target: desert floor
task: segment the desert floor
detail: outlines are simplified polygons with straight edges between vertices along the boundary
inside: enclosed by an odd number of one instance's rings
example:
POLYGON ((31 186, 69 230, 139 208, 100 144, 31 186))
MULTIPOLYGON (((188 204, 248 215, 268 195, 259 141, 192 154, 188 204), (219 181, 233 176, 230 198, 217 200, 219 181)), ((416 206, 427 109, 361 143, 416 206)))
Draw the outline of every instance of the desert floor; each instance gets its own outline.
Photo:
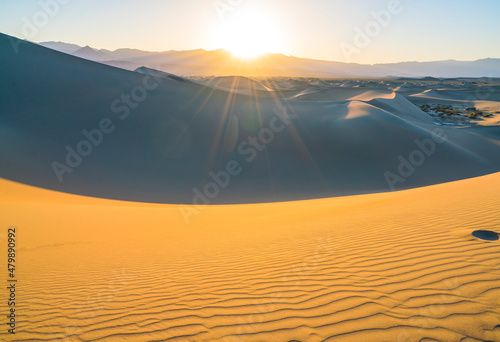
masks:
POLYGON ((18 243, 18 332, 13 339, 2 330, 0 338, 18 341, 410 341, 500 341, 500 242, 487 242, 472 237, 471 232, 478 229, 497 230, 500 225, 500 177, 498 173, 482 177, 399 192, 284 203, 202 207, 186 221, 181 210, 196 209, 182 206, 113 201, 60 193, 2 180, 0 184, 1 227, 16 226, 18 243))

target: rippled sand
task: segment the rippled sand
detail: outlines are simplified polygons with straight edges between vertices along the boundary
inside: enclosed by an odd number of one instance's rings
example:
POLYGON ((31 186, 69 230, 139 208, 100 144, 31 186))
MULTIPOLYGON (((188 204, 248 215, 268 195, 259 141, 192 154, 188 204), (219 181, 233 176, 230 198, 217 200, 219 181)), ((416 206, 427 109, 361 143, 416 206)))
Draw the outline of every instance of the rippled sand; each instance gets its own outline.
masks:
MULTIPOLYGON (((1 180, 1 226, 16 226, 18 230, 18 305, 19 319, 17 341, 382 341, 500 341, 500 246, 498 242, 485 242, 470 236, 473 229, 500 230, 500 177, 498 173, 489 176, 399 192, 287 203, 203 207, 187 224, 177 205, 155 205, 96 199, 48 191, 1 180)), ((1 339, 13 340, 1 330, 1 339)))

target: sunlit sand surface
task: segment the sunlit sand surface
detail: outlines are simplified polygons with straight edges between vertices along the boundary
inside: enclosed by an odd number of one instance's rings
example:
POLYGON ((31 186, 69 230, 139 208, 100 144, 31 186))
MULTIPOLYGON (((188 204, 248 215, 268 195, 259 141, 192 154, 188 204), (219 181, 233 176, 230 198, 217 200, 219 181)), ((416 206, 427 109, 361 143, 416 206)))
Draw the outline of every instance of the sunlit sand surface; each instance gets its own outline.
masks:
POLYGON ((178 206, 114 201, 60 193, 0 180, 0 226, 16 226, 18 231, 18 332, 14 339, 1 331, 0 339, 22 341, 391 341, 500 341, 500 244, 476 239, 470 234, 475 230, 500 230, 500 177, 498 173, 482 177, 399 192, 284 203, 205 207, 187 225, 178 206))

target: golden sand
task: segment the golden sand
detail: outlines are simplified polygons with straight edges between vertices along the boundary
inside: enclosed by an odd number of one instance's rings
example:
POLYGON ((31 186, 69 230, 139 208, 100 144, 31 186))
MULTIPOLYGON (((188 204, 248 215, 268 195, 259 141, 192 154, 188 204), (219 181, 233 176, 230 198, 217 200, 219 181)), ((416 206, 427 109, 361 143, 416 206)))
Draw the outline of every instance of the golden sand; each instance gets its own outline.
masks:
MULTIPOLYGON (((285 203, 205 207, 187 223, 177 205, 159 205, 105 200, 65 194, 0 180, 0 226, 17 228, 18 326, 16 335, 7 335, 5 328, 0 331, 0 339, 11 341, 377 341, 500 341, 500 243, 483 241, 470 236, 475 229, 500 230, 500 173, 483 177, 399 192, 285 203)), ((3 257, 1 268, 7 269, 3 257)), ((5 253, 5 240, 0 247, 5 253)))

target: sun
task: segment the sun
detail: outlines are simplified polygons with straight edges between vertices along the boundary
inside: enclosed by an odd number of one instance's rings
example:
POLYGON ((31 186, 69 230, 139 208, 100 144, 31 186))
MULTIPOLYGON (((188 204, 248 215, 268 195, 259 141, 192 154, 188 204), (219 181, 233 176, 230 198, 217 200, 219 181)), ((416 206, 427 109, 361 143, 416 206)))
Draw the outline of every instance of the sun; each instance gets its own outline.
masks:
POLYGON ((282 45, 282 41, 279 28, 277 24, 267 12, 253 9, 236 8, 233 13, 227 16, 217 28, 214 34, 214 45, 229 51, 239 58, 248 59, 257 57, 265 53, 273 53, 280 52, 282 45))

